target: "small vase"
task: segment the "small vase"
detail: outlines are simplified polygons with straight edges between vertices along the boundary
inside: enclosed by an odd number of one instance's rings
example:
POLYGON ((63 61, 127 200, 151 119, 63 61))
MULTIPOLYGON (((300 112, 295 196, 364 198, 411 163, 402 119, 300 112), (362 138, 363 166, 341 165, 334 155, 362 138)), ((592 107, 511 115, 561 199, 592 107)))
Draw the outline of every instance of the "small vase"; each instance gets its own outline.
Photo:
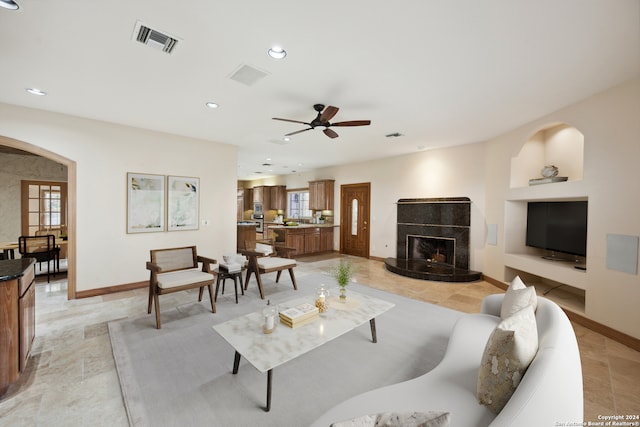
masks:
POLYGON ((341 288, 340 286, 340 296, 339 296, 341 304, 346 302, 346 287, 342 286, 341 288))

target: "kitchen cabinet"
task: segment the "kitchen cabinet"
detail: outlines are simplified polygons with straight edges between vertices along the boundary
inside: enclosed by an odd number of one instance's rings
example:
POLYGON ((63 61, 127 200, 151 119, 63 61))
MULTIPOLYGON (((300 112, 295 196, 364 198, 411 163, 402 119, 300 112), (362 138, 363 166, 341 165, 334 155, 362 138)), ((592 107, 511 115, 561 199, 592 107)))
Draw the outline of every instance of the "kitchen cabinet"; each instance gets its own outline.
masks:
MULTIPOLYGON (((298 255, 304 255, 305 251, 305 236, 304 229, 300 228, 298 229, 285 229, 283 235, 284 235, 285 247, 293 248, 296 250, 290 254, 293 256, 298 255)), ((278 235, 280 236, 281 232, 279 230, 278 235)))
POLYGON ((323 225, 317 226, 309 225, 303 225, 299 226, 269 226, 276 234, 275 242, 296 250, 291 254, 295 256, 310 255, 325 252, 333 251, 334 226, 323 225))
POLYGON ((238 250, 250 248, 255 246, 256 238, 256 228, 255 223, 249 223, 247 224, 237 224, 237 248, 238 250))
POLYGON ((237 194, 237 221, 241 221, 243 220, 244 208, 244 189, 238 189, 237 194))
POLYGON ((254 202, 253 197, 253 189, 251 188, 245 188, 243 189, 244 193, 244 210, 253 210, 253 206, 254 202))
POLYGON ((334 210, 334 186, 335 180, 320 180, 318 181, 309 181, 309 206, 310 210, 334 210))
MULTIPOLYGON (((262 204, 264 210, 268 210, 270 205, 270 197, 271 195, 270 191, 270 187, 266 186, 258 186, 253 188, 253 204, 260 203, 262 204)), ((253 209, 253 206, 250 208, 253 209)))
POLYGON ((20 374, 26 368, 35 335, 35 260, 28 258, 9 260, 0 260, 0 397, 4 394, 10 385, 17 380, 20 374))
POLYGON ((334 231, 333 227, 321 227, 320 230, 320 252, 326 252, 333 251, 334 239, 334 231))
POLYGON ((253 202, 256 203, 263 203, 264 187, 265 186, 256 186, 258 187, 253 187, 253 202))
POLYGON ((253 189, 249 188, 239 188, 237 191, 237 220, 240 221, 244 220, 244 212, 249 210, 253 210, 253 189))
POLYGON ((267 209, 274 210, 286 210, 286 186, 280 185, 276 186, 266 187, 264 188, 269 188, 270 192, 270 203, 267 209))
POLYGON ((320 233, 320 227, 313 227, 311 228, 305 228, 305 254, 317 253, 320 252, 320 245, 321 240, 320 233))

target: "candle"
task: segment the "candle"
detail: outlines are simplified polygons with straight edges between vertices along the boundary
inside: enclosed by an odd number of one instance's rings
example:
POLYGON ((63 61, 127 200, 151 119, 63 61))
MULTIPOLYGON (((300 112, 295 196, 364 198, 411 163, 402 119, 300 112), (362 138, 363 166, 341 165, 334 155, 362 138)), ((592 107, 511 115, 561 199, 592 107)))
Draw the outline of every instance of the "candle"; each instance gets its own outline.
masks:
POLYGON ((270 330, 274 328, 274 316, 272 315, 267 315, 265 318, 265 328, 268 330, 270 330))

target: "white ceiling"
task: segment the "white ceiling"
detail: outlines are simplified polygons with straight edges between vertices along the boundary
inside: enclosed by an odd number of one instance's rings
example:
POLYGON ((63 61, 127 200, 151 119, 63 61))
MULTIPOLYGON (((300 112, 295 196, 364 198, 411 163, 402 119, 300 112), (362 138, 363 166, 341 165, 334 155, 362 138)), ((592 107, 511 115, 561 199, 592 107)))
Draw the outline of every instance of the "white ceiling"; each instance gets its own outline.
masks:
POLYGON ((478 142, 495 136, 640 74, 640 1, 634 0, 353 0, 312 2, 301 0, 190 1, 146 0, 79 1, 75 0, 18 0, 18 12, 0 8, 0 102, 41 109, 236 145, 239 149, 238 179, 250 179, 415 152, 423 149, 478 142), (273 120, 272 116, 311 122, 316 102, 341 108, 332 121, 371 119, 371 127, 334 128, 341 137, 329 140, 319 128, 296 136, 284 146, 282 136, 305 126, 273 120), (131 40, 137 21, 180 39, 173 53, 166 54, 131 40), (268 75, 249 87, 228 77, 243 64, 265 71, 268 75), (289 55, 281 62, 268 57, 267 50, 273 44, 284 46, 289 55), (44 98, 28 94, 27 87, 37 87, 49 93, 44 98), (205 108, 207 100, 221 104, 217 110, 205 108), (385 134, 401 132, 400 138, 385 138, 385 134))

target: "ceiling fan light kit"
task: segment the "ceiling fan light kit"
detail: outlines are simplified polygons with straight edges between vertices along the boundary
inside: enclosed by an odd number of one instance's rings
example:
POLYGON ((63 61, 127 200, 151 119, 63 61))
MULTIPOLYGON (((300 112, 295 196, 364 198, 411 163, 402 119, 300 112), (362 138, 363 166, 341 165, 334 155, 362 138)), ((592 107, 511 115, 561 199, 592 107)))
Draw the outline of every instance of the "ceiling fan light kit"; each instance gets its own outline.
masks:
POLYGON ((315 104, 313 108, 317 113, 316 118, 310 122, 306 122, 295 120, 279 118, 272 118, 276 120, 302 124, 309 126, 308 128, 292 132, 285 135, 286 136, 290 136, 314 129, 314 128, 319 126, 325 128, 323 131, 326 136, 333 139, 339 136, 333 129, 329 128, 333 126, 363 126, 370 125, 371 121, 369 120, 361 120, 347 121, 331 123, 330 120, 336 115, 340 108, 333 106, 328 106, 326 107, 322 104, 315 104))
POLYGON ((15 1, 11 0, 0 0, 0 7, 7 8, 5 9, 15 10, 19 9, 19 6, 15 1))

